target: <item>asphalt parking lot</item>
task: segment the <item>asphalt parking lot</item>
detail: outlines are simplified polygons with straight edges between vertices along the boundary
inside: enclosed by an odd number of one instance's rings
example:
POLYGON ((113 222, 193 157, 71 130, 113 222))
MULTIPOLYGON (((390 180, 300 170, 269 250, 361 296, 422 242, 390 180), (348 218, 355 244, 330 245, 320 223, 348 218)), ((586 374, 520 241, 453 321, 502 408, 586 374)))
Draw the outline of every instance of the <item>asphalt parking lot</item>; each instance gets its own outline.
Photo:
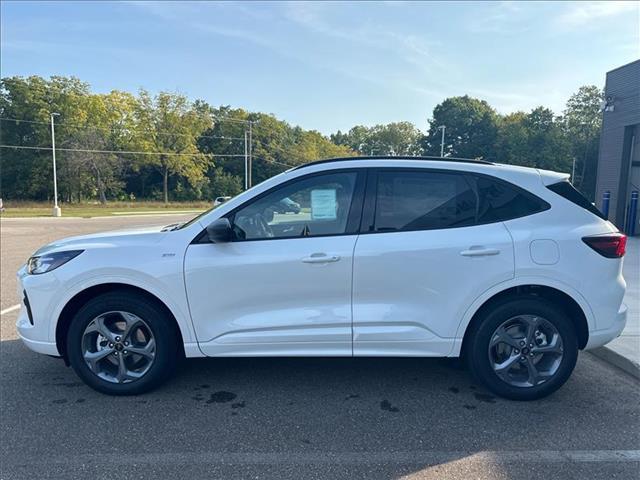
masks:
MULTIPOLYGON (((139 397, 116 398, 104 396, 86 387, 62 361, 29 352, 17 339, 14 325, 18 312, 11 311, 1 316, 0 369, 0 478, 270 478, 461 478, 531 479, 640 478, 640 382, 589 354, 582 353, 572 378, 559 392, 541 401, 521 403, 498 399, 478 386, 456 362, 437 359, 197 359, 185 361, 175 379, 159 390, 139 397)), ((138 217, 134 218, 1 220, 1 310, 18 303, 15 285, 15 270, 39 245, 64 236, 139 225, 169 224, 182 217, 138 217)))

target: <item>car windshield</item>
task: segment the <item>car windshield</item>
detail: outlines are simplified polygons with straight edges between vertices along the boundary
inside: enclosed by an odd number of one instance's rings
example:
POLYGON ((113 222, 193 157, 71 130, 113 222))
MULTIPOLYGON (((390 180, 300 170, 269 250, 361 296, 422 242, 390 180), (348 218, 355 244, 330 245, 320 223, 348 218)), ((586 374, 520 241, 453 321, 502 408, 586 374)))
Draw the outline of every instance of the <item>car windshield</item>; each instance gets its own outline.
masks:
POLYGON ((193 218, 185 223, 180 224, 175 228, 170 229, 172 230, 176 230, 185 228, 193 224, 206 215, 212 211, 215 207, 212 207, 197 215, 193 218))
POLYGON ((161 230, 162 232, 171 231, 179 229, 181 227, 182 223, 174 223, 164 226, 161 230))

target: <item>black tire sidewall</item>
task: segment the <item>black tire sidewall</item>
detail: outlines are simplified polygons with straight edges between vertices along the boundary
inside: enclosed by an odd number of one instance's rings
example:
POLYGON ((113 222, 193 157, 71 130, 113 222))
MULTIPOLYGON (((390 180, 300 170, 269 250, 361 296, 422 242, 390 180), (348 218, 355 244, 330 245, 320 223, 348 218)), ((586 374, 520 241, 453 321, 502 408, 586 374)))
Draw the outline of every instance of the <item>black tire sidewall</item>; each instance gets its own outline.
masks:
POLYGON ((537 298, 524 297, 511 300, 497 306, 483 316, 472 333, 469 347, 466 352, 469 368, 477 380, 494 393, 513 400, 532 400, 544 397, 554 392, 568 380, 576 364, 578 353, 578 343, 574 325, 561 308, 547 301, 537 298), (552 378, 541 384, 533 387, 518 387, 510 385, 499 378, 490 365, 488 351, 489 342, 496 329, 505 321, 515 316, 528 314, 540 316, 546 319, 558 330, 563 342, 563 357, 556 373, 552 378))
POLYGON ((142 296, 125 292, 110 292, 91 299, 74 316, 67 334, 67 353, 70 364, 76 373, 87 385, 100 392, 112 395, 134 395, 149 391, 163 383, 174 371, 177 359, 178 350, 177 345, 178 337, 170 319, 164 311, 154 302, 149 300, 142 296), (155 352, 154 363, 146 374, 141 378, 132 382, 120 384, 109 382, 98 377, 87 366, 82 354, 82 338, 84 331, 89 323, 100 314, 116 310, 126 311, 134 314, 143 319, 150 329, 155 339, 155 352))

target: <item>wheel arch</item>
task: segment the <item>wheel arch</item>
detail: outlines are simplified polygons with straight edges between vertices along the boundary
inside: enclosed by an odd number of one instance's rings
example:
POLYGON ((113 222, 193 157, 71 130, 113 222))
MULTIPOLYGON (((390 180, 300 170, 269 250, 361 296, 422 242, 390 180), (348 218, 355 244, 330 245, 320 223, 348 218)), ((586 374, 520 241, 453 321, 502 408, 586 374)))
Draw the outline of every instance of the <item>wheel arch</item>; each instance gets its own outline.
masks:
POLYGON ((509 287, 498 292, 485 299, 474 311, 464 330, 460 350, 463 356, 465 347, 475 327, 488 310, 515 298, 532 298, 543 299, 554 304, 565 312, 574 325, 578 341, 578 346, 581 350, 586 346, 589 338, 589 317, 591 313, 587 305, 580 303, 574 296, 555 286, 533 283, 528 283, 509 287))
POLYGON ((66 337, 71 322, 75 315, 90 299, 102 294, 117 291, 124 292, 128 292, 143 296, 157 305, 164 311, 173 323, 177 332, 180 352, 184 357, 184 339, 181 327, 174 314, 171 310, 162 300, 152 293, 142 288, 128 284, 113 282, 111 283, 104 283, 91 286, 75 294, 65 305, 58 316, 58 320, 56 324, 55 336, 56 346, 65 363, 68 363, 66 344, 66 337))

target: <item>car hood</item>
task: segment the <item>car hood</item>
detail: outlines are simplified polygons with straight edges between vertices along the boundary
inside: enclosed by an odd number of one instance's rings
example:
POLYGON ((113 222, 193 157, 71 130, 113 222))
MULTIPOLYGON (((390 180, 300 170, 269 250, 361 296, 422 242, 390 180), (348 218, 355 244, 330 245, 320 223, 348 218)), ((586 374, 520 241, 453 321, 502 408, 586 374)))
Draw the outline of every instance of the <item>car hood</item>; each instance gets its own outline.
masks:
POLYGON ((55 251, 61 251, 79 249, 103 248, 151 244, 157 243, 167 232, 162 232, 162 226, 135 229, 112 231, 93 234, 69 237, 57 240, 42 247, 33 254, 38 255, 55 251))

